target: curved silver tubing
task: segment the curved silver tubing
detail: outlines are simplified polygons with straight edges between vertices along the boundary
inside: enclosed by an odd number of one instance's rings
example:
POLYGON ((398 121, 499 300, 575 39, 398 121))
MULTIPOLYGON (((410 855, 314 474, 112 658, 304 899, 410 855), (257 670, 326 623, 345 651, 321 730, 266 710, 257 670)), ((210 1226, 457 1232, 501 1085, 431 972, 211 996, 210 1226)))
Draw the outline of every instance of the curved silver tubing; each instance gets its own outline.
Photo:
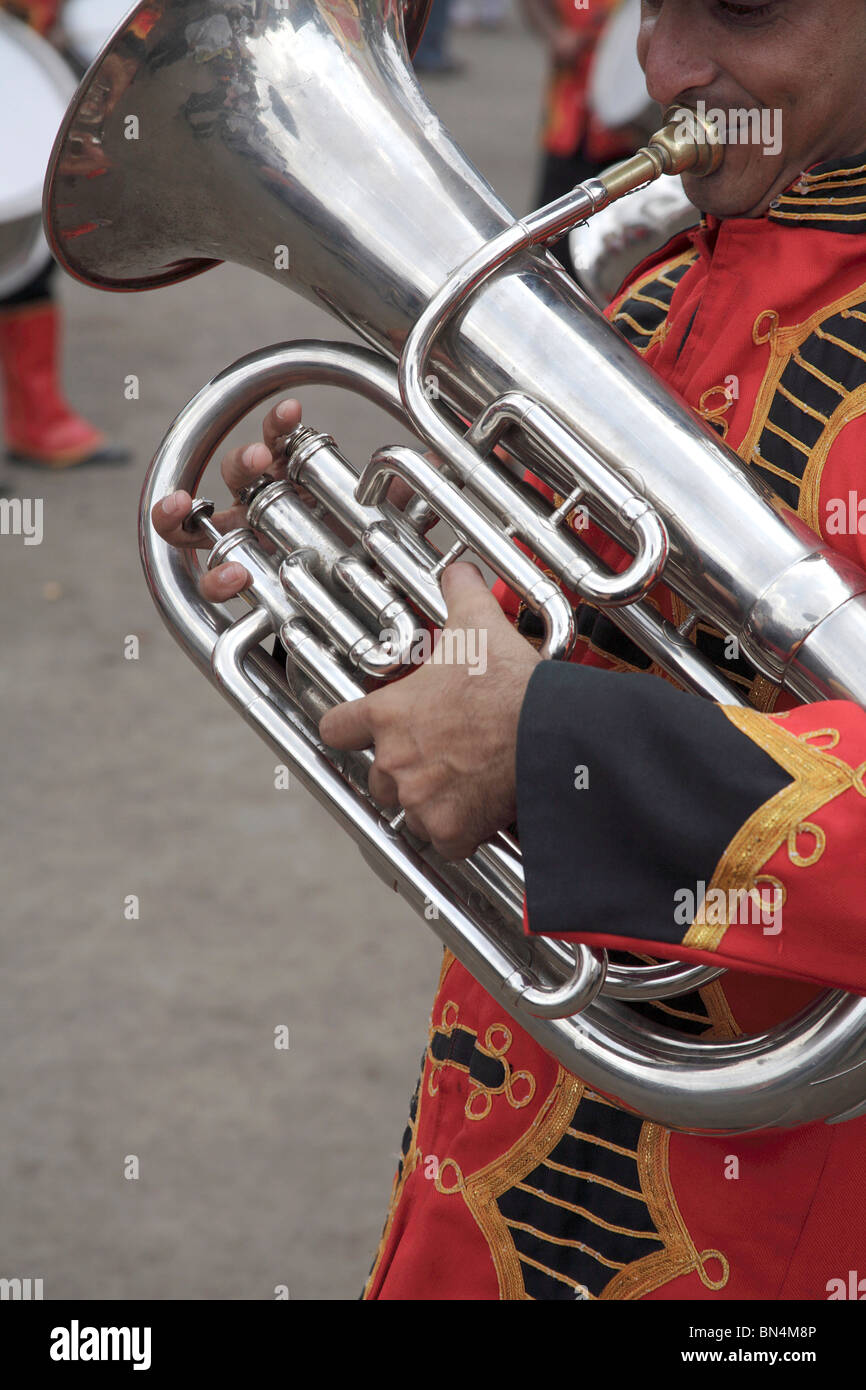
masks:
MULTIPOLYGON (((265 349, 239 361, 218 376, 193 399, 172 424, 152 466, 153 473, 171 440, 173 459, 184 460, 182 473, 172 464, 165 467, 171 485, 156 491, 148 475, 141 498, 140 545, 149 585, 166 624, 174 630, 173 607, 157 597, 183 583, 186 606, 193 604, 198 622, 178 641, 204 672, 208 673, 210 644, 228 620, 224 612, 204 602, 197 594, 198 561, 193 551, 178 551, 164 546, 154 534, 148 518, 153 504, 166 490, 185 489, 194 496, 209 460, 226 433, 247 413, 274 391, 314 383, 351 389, 389 412, 403 425, 406 421, 393 368, 373 351, 349 345, 303 341, 265 349)), ((483 865, 483 886, 516 931, 522 930, 523 877, 518 850, 507 856, 496 842, 481 847, 473 858, 483 865), (503 883, 510 883, 511 896, 504 896, 503 883)), ((654 968, 655 998, 672 997, 695 988, 722 973, 710 967, 698 969, 674 962, 654 968)), ((337 663, 327 661, 316 642, 319 670, 309 664, 310 676, 330 674, 332 700, 357 698, 358 691, 337 663)), ((285 601, 286 594, 276 585, 278 600, 271 605, 274 625, 295 657, 302 660, 313 639, 303 624, 292 631, 282 630, 278 604, 285 601)), ((618 997, 646 997, 640 985, 646 967, 611 967, 607 970, 611 988, 627 991, 618 997)), ((208 567, 227 558, 236 539, 245 540, 246 532, 236 532, 222 538, 209 553, 208 567)), ((426 589, 416 590, 416 601, 439 623, 448 616, 434 607, 441 594, 437 587, 435 597, 426 589)), ((274 485, 258 493, 249 510, 251 521, 264 522, 262 503, 282 485, 274 485)), ((359 529, 370 520, 347 507, 340 517, 347 526, 359 529)), ((559 948, 557 960, 568 974, 573 968, 573 952, 559 948)), ((307 445, 307 463, 316 457, 315 444, 324 437, 310 433, 307 445)))
MULTIPOLYGON (((562 593, 511 541, 510 536, 492 525, 474 503, 442 475, 436 467, 412 449, 396 446, 378 451, 362 473, 356 491, 358 500, 368 506, 382 504, 392 477, 401 477, 452 527, 464 546, 477 550, 508 585, 522 596, 527 604, 545 623, 545 635, 540 651, 543 656, 555 658, 567 655, 574 642, 573 611, 562 593)), ((511 490, 503 480, 501 489, 502 499, 509 497, 511 490)))
MULTIPOLYGON (((704 422, 694 418, 617 334, 540 245, 609 200, 652 180, 664 163, 659 152, 640 155, 516 227, 511 212, 459 150, 420 91, 407 58, 399 7, 375 1, 293 0, 278 6, 235 0, 162 0, 143 41, 135 12, 113 36, 83 83, 58 135, 46 189, 46 221, 52 248, 64 266, 90 284, 126 289, 171 283, 224 259, 249 267, 325 308, 387 355, 398 357, 414 324, 455 270, 477 251, 485 275, 439 337, 430 363, 438 390, 469 419, 511 389, 525 390, 568 426, 590 454, 644 496, 664 524, 670 547, 665 580, 700 617, 738 639, 742 653, 764 674, 806 700, 847 696, 866 706, 866 578, 853 567, 845 576, 815 536, 778 504, 704 422), (125 104, 114 99, 121 71, 145 126, 167 133, 133 152, 124 136, 125 104), (208 45, 216 27, 227 40, 216 63, 208 45), (490 245, 500 248, 502 270, 488 275, 490 245), (251 216, 237 217, 238 188, 250 199, 251 216), (275 258, 275 247, 291 248, 290 267, 275 258), (527 233, 529 249, 509 254, 527 233)), ((667 669, 690 688, 689 657, 665 627, 667 669)), ((637 626, 652 623, 644 612, 607 609, 642 646, 637 626)), ((535 471, 535 460, 517 439, 516 456, 535 471)))
POLYGON ((722 967, 680 965, 675 979, 671 979, 670 965, 666 963, 640 967, 623 967, 608 963, 603 992, 609 998, 635 1003, 662 1000, 697 990, 725 975, 727 971, 722 967))
MULTIPOLYGON (((502 481, 502 472, 481 461, 469 442, 436 407, 423 386, 435 347, 476 295, 510 262, 533 246, 551 240, 608 202, 603 182, 592 179, 556 203, 511 224, 474 251, 442 283, 408 331, 397 369, 401 397, 413 427, 494 513, 508 519, 512 533, 517 535, 581 597, 604 606, 614 621, 617 603, 632 605, 619 626, 636 641, 654 629, 671 664, 664 667, 678 678, 678 644, 668 625, 656 623, 634 601, 657 581, 669 553, 668 525, 639 492, 631 492, 618 475, 629 473, 605 436, 597 440, 592 429, 576 420, 577 436, 541 402, 532 399, 532 412, 517 410, 512 423, 530 424, 536 434, 558 432, 574 493, 567 500, 569 507, 585 492, 606 507, 612 535, 632 532, 638 519, 648 528, 638 555, 620 577, 625 592, 584 557, 574 557, 574 543, 551 526, 551 519, 502 481)), ((848 697, 866 706, 866 676, 860 656, 866 631, 866 577, 860 567, 828 549, 798 518, 787 517, 792 540, 800 541, 787 566, 762 585, 739 621, 737 638, 758 670, 805 701, 848 697)), ((669 582, 687 596, 677 554, 671 556, 669 582)), ((744 703, 736 696, 719 696, 686 680, 686 687, 731 703, 744 703)), ((496 412, 498 402, 521 394, 503 391, 487 409, 496 412)), ((369 478, 382 466, 382 458, 373 458, 369 478)), ((780 504, 767 493, 764 500, 778 513, 780 504)), ((743 482, 744 474, 738 459, 735 465, 743 482)))
MULTIPOLYGON (((393 370, 377 353, 349 345, 300 342, 262 350, 250 355, 216 377, 176 417, 152 463, 141 494, 139 540, 146 580, 162 617, 182 647, 205 674, 211 676, 211 652, 230 623, 229 614, 201 599, 197 589, 200 567, 195 552, 168 547, 155 533, 149 519, 154 502, 168 491, 183 489, 194 495, 213 452, 235 424, 272 393, 306 384, 339 385, 366 397, 405 423, 393 370)), ((516 971, 525 947, 509 963, 507 974, 516 1009, 570 1010, 596 993, 604 980, 604 966, 583 946, 562 962, 562 957, 549 957, 555 984, 551 990, 541 988, 531 972, 520 987, 516 971)), ((298 618, 280 626, 288 596, 278 592, 267 618, 270 632, 277 633, 311 677, 330 677, 329 693, 334 700, 357 698, 362 692, 298 618)), ((507 858, 495 842, 476 851, 478 881, 487 882, 493 875, 513 884, 510 898, 499 896, 502 911, 507 909, 512 930, 519 931, 522 920, 522 878, 517 857, 507 858)), ((237 531, 223 537, 210 553, 209 563, 222 562, 250 533, 237 531)), ((251 669, 267 673, 260 694, 264 701, 276 665, 259 654, 250 655, 251 669)), ((271 579, 263 558, 257 576, 265 600, 271 579)), ((284 677, 279 684, 290 699, 284 677)))
MULTIPOLYGON (((695 1041, 649 1025, 612 1000, 599 998, 574 1017, 541 1018, 526 1009, 547 1006, 570 972, 565 992, 582 1003, 598 984, 599 965, 587 951, 575 961, 561 944, 518 936, 511 922, 482 905, 456 901, 447 884, 455 869, 415 850, 332 765, 311 723, 296 706, 278 664, 256 648, 274 629, 273 615, 261 607, 233 623, 227 613, 206 603, 197 592, 198 563, 192 551, 176 551, 157 538, 149 519, 155 500, 180 487, 194 494, 212 453, 238 420, 272 393, 306 384, 338 385, 356 391, 401 418, 392 370, 372 352, 342 345, 296 343, 258 351, 219 375, 180 412, 154 458, 141 495, 140 540, 145 574, 157 607, 179 644, 264 739, 288 760, 296 775, 360 844, 366 859, 423 914, 426 900, 439 912, 428 924, 480 982, 555 1057, 594 1088, 649 1119, 673 1129, 712 1133, 740 1132, 852 1117, 866 1108, 866 999, 830 991, 788 1022, 762 1034, 729 1042, 695 1041)), ((505 847, 498 847, 492 857, 507 868, 505 896, 517 886, 516 862, 505 847)), ((661 998, 663 966, 651 992, 661 998)), ((475 872, 482 878, 488 870, 484 861, 475 872)))
MULTIPOLYGON (((523 542, 561 577, 566 586, 587 601, 608 606, 631 604, 646 594, 661 577, 669 550, 667 530, 655 510, 538 401, 514 390, 499 398, 496 404, 508 423, 522 425, 532 442, 568 463, 571 475, 566 505, 551 517, 504 480, 502 472, 481 460, 476 447, 493 428, 502 433, 498 420, 490 430, 486 411, 463 438, 435 407, 423 385, 434 346, 451 319, 479 287, 518 254, 605 206, 606 196, 593 196, 597 181, 591 181, 552 205, 509 227, 472 254, 440 287, 408 333, 398 368, 400 392, 406 411, 419 434, 455 469, 464 486, 471 489, 523 542), (602 575, 558 527, 559 520, 586 494, 600 500, 629 533, 638 553, 621 574, 602 575)), ((363 475, 358 496, 373 496, 388 457, 380 451, 363 475)))
POLYGON ((375 853, 380 869, 421 913, 432 903, 440 915, 429 924, 480 983, 526 1026, 538 1042, 569 1068, 579 1063, 581 1077, 589 1084, 668 1128, 710 1133, 727 1132, 721 1117, 736 1112, 736 1131, 800 1125, 836 1112, 841 1098, 850 1119, 851 1084, 866 1065, 866 1047, 852 1048, 851 1035, 866 1009, 866 1001, 835 992, 806 1009, 791 1022, 757 1036, 730 1043, 697 1043, 635 1021, 611 1004, 598 1000, 575 1018, 525 1019, 517 1006, 518 991, 526 993, 526 974, 510 957, 505 943, 495 939, 489 923, 456 904, 426 862, 390 831, 387 822, 349 788, 308 735, 304 736, 250 678, 245 664, 254 647, 272 631, 269 615, 258 609, 225 630, 213 648, 213 680, 255 730, 289 761, 297 776, 331 812, 347 832, 363 840, 367 858, 375 853), (801 1052, 806 1045, 815 1059, 815 1076, 803 1077, 801 1052), (646 1094, 656 1094, 661 1114, 647 1113, 646 1094))
MULTIPOLYGON (((445 507, 443 514, 458 534, 470 536, 482 527, 488 543, 509 555, 520 554, 509 541, 515 534, 561 574, 566 587, 599 604, 630 604, 642 597, 661 577, 668 551, 666 531, 644 501, 632 495, 610 474, 611 491, 617 494, 617 513, 634 531, 638 555, 623 573, 606 575, 594 570, 590 560, 546 518, 542 508, 519 493, 498 470, 478 459, 473 474, 461 478, 467 493, 477 492, 489 507, 497 512, 508 531, 492 528, 480 512, 432 466, 412 451, 393 448, 377 451, 361 475, 357 497, 368 504, 384 497, 392 475, 404 478, 435 510, 445 507)), ((561 631, 557 642, 554 626, 558 618, 540 600, 531 606, 548 619, 544 655, 557 656, 566 654, 565 633, 561 631)), ((569 507, 575 505, 582 494, 576 487, 569 497, 569 507)), ((498 563, 506 566, 505 555, 498 563)))

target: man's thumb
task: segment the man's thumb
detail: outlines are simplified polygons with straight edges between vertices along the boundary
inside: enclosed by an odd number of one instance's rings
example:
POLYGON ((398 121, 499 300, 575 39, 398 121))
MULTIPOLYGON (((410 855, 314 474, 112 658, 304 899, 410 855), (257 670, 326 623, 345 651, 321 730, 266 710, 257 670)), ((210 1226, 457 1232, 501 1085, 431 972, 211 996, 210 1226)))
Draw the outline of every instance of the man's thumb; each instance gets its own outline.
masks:
POLYGON ((441 587, 447 606, 449 627, 465 626, 470 620, 476 624, 492 612, 500 613, 499 606, 490 591, 485 580, 476 565, 459 561, 451 564, 442 572, 441 587))

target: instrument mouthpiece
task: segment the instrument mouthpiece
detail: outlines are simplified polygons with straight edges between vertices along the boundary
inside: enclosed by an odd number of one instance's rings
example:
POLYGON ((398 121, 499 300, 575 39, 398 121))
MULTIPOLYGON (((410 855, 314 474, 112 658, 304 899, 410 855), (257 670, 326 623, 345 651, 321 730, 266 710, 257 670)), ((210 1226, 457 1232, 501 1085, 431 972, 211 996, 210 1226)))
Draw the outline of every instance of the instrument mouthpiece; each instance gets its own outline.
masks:
POLYGON ((665 161, 663 173, 676 174, 687 172, 699 177, 703 177, 717 170, 722 162, 724 150, 717 126, 707 120, 691 107, 675 106, 665 111, 663 127, 651 137, 650 145, 660 150, 665 161))

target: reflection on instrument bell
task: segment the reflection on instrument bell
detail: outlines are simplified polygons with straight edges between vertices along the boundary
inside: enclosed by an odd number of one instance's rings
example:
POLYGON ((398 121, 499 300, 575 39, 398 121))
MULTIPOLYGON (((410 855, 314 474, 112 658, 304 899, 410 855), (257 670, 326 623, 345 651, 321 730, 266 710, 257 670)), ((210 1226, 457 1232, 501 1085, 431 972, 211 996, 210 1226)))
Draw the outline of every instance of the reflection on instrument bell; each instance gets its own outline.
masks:
MULTIPOLYGON (((866 575, 831 552, 744 470, 742 463, 651 374, 544 247, 631 190, 688 168, 694 175, 716 169, 723 153, 697 119, 679 113, 638 153, 549 207, 517 221, 442 127, 411 73, 402 9, 372 0, 290 0, 281 8, 240 0, 164 0, 134 10, 91 68, 58 136, 45 193, 46 227, 59 260, 84 282, 117 290, 166 285, 227 259, 257 270, 325 307, 367 344, 293 342, 260 350, 223 371, 180 412, 157 452, 143 490, 139 534, 145 571, 155 602, 179 644, 355 839, 371 866, 412 904, 455 955, 544 1047, 597 1091, 674 1130, 734 1132, 852 1116, 864 1106, 866 999, 830 993, 772 1032, 725 1043, 695 1039, 647 1023, 626 1001, 682 994, 722 972, 702 967, 616 968, 587 949, 523 936, 521 854, 504 834, 458 864, 447 864, 382 815, 364 790, 370 755, 338 755, 320 745, 316 720, 335 701, 352 698, 402 660, 419 611, 436 624, 446 615, 438 579, 445 561, 465 549, 479 555, 540 619, 546 656, 567 657, 575 629, 567 589, 599 606, 683 687, 733 705, 741 696, 644 597, 662 576, 692 610, 736 638, 761 673, 807 700, 843 695, 866 704, 866 575), (149 521, 155 500, 181 487, 194 495, 215 449, 243 416, 272 394, 308 384, 342 386, 380 405, 444 460, 440 471, 409 447, 383 448, 358 469, 327 434, 306 425, 289 439, 288 479, 255 492, 244 527, 219 540, 212 556, 238 558, 251 573, 247 614, 237 620, 197 594, 198 559, 158 540, 149 521), (632 553, 623 573, 609 573, 567 523, 576 504, 632 553), (499 444, 564 499, 553 509, 492 452, 499 444), (295 493, 304 489, 355 538, 339 543, 295 493), (430 511, 445 520, 454 540, 442 553, 417 522, 430 511), (385 494, 395 475, 417 494, 408 516, 395 511, 385 494), (277 633, 289 656, 285 672, 261 647, 277 633), (129 116, 136 115, 141 138, 124 138, 129 116)), ((422 6, 405 9, 406 27, 417 40, 422 6)))
POLYGON ((697 224, 700 214, 687 197, 680 178, 672 178, 661 183, 653 183, 610 206, 571 231, 568 238, 569 252, 577 280, 596 305, 603 308, 609 303, 630 273, 648 257, 660 249, 678 233, 697 224))

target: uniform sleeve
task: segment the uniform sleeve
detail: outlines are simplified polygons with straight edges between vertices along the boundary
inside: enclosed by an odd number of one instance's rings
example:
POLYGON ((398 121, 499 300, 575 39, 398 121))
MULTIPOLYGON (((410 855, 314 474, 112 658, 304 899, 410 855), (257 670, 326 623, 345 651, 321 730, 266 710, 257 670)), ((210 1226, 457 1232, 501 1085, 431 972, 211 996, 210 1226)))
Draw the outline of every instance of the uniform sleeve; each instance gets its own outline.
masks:
POLYGON ((544 662, 533 673, 521 712, 517 754, 518 825, 526 875, 526 932, 694 963, 713 964, 866 993, 866 711, 848 701, 821 702, 773 715, 713 704, 657 678, 604 671, 588 666, 544 662))

